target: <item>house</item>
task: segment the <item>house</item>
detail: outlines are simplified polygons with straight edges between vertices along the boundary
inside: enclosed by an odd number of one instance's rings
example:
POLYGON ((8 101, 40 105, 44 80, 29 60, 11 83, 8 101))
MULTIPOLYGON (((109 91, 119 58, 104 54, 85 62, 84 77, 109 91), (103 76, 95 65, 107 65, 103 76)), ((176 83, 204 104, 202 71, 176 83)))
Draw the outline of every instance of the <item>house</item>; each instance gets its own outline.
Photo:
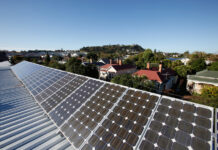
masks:
MULTIPOLYGON (((151 67, 151 64, 149 63, 147 63, 147 69, 145 70, 140 70, 134 73, 133 72, 133 76, 145 76, 149 79, 147 80, 155 81, 156 85, 156 89, 160 92, 164 91, 162 90, 167 90, 172 88, 173 84, 176 84, 178 78, 175 72, 176 71, 174 71, 170 69, 166 69, 162 67, 162 64, 159 64, 158 68, 156 67, 151 67)), ((153 64, 152 64, 153 66, 155 65, 153 64)))
POLYGON ((102 62, 96 62, 91 59, 90 58, 89 62, 84 62, 84 59, 82 59, 82 65, 87 66, 90 64, 95 65, 100 73, 100 67, 104 65, 106 65, 102 62))
POLYGON ((106 58, 100 58, 97 62, 105 64, 110 64, 110 60, 106 58))
POLYGON ((196 93, 201 94, 201 89, 206 85, 214 86, 218 86, 218 71, 214 71, 204 70, 203 71, 197 72, 196 75, 188 75, 187 78, 187 87, 186 85, 187 90, 191 93, 196 93))
POLYGON ((115 64, 113 64, 111 58, 110 60, 110 64, 107 64, 100 67, 99 78, 105 80, 111 80, 114 76, 124 74, 131 74, 135 72, 136 70, 136 66, 126 64, 122 64, 122 60, 117 60, 119 61, 115 64))
POLYGON ((187 65, 190 60, 189 58, 181 58, 181 62, 185 65, 187 65))
POLYGON ((174 61, 179 60, 185 65, 187 65, 190 59, 188 58, 166 58, 169 60, 174 61))
POLYGON ((88 54, 85 52, 73 52, 75 53, 71 53, 71 57, 84 57, 88 54))

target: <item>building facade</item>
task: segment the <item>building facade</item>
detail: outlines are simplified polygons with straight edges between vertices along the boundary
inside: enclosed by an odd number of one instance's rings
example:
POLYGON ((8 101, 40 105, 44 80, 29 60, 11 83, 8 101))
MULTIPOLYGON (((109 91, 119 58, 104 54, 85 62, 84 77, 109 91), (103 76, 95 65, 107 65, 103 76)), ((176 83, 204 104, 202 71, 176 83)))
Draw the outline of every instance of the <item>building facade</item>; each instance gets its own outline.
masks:
POLYGON ((105 80, 110 80, 114 77, 118 75, 125 74, 131 74, 135 72, 136 71, 136 67, 132 65, 123 65, 121 60, 120 59, 118 64, 107 64, 100 67, 99 78, 105 80))
POLYGON ((158 92, 162 92, 162 91, 171 89, 173 86, 173 85, 177 83, 177 78, 178 78, 176 74, 173 70, 169 69, 164 69, 160 63, 158 68, 151 68, 151 64, 149 63, 147 63, 147 69, 145 70, 140 70, 134 73, 133 76, 145 76, 149 79, 147 80, 155 81, 156 89, 158 92))
POLYGON ((203 71, 197 72, 196 75, 188 75, 187 78, 187 87, 186 85, 187 90, 191 93, 196 93, 201 94, 201 91, 205 85, 214 86, 218 86, 218 71, 214 71, 204 70, 203 71))

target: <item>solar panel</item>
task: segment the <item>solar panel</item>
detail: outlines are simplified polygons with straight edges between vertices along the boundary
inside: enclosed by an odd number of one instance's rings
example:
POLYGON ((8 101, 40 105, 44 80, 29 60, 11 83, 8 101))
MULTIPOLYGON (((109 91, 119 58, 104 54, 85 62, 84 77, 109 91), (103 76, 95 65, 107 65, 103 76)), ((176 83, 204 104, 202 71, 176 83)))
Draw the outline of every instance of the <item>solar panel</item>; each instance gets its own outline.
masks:
POLYGON ((215 113, 215 149, 218 150, 218 108, 216 108, 215 113))
POLYGON ((68 73, 64 73, 60 71, 52 70, 49 69, 49 70, 42 69, 32 74, 32 76, 30 76, 24 79, 23 80, 24 83, 27 87, 32 93, 34 95, 36 95, 43 91, 46 87, 52 84, 61 78, 68 73))
POLYGON ((22 79, 36 71, 40 69, 42 66, 28 62, 24 61, 16 65, 11 67, 14 72, 16 72, 16 74, 18 77, 18 78, 22 80, 22 79))
POLYGON ((87 78, 81 77, 76 77, 76 78, 71 81, 71 80, 65 85, 62 87, 56 92, 43 102, 42 101, 41 105, 47 113, 48 113, 62 101, 71 93, 76 89, 83 83, 87 80, 87 78))
POLYGON ((84 104, 87 99, 104 83, 94 80, 90 79, 80 87, 73 93, 62 103, 57 107, 49 114, 54 121, 57 125, 58 126, 62 125, 66 119, 68 119, 72 113, 73 114, 82 104, 84 104))
POLYGON ((117 86, 109 84, 105 84, 104 86, 97 91, 96 92, 90 99, 81 105, 80 109, 73 114, 61 127, 61 130, 63 133, 75 147, 76 148, 82 147, 83 143, 88 140, 92 133, 92 131, 95 131, 103 121, 110 111, 110 110, 115 104, 122 95, 126 89, 120 86, 117 86))
MULTIPOLYGON (((132 149, 142 149, 151 150, 164 149, 168 150, 173 149, 177 150, 196 149, 212 149, 212 143, 213 113, 213 108, 177 99, 148 92, 130 88, 78 75, 57 70, 27 62, 23 62, 14 66, 13 70, 29 90, 35 98, 37 102, 51 119, 61 132, 76 149, 121 149, 125 150, 132 149)), ((216 131, 218 130, 216 121, 216 131)))
POLYGON ((84 149, 88 148, 89 149, 125 149, 123 150, 130 149, 135 149, 138 142, 142 134, 145 127, 147 126, 148 120, 154 108, 156 103, 158 102, 159 96, 145 92, 137 90, 129 89, 125 94, 118 102, 113 109, 109 114, 104 121, 86 143, 84 146, 84 149))
POLYGON ((166 149, 187 150, 185 149, 207 150, 211 149, 212 141, 211 135, 212 131, 212 127, 213 109, 209 107, 201 105, 191 103, 163 96, 160 103, 157 108, 148 128, 146 131, 142 141, 138 149, 148 149, 148 150, 157 148, 166 149))
POLYGON ((71 91, 69 90, 74 90, 73 87, 70 86, 72 83, 72 86, 74 82, 77 83, 76 81, 70 81, 72 80, 77 76, 70 74, 68 74, 66 75, 60 79, 58 81, 57 79, 55 83, 51 82, 53 83, 48 83, 47 87, 46 85, 47 88, 45 89, 40 93, 35 96, 36 100, 40 103, 46 99, 59 90, 68 83, 68 84, 71 84, 69 85, 66 87, 71 89, 68 90, 71 91))

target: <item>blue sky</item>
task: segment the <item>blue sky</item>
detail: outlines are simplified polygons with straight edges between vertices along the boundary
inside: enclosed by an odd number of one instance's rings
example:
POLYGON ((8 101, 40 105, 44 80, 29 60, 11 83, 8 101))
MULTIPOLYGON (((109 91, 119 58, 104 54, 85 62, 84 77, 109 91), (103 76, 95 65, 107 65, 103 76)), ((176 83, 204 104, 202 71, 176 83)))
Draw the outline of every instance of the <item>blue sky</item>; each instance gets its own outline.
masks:
POLYGON ((218 0, 0 0, 0 49, 78 49, 84 46, 97 46, 111 44, 138 44, 145 48, 149 48, 169 52, 182 52, 186 50, 195 51, 218 52, 218 0))

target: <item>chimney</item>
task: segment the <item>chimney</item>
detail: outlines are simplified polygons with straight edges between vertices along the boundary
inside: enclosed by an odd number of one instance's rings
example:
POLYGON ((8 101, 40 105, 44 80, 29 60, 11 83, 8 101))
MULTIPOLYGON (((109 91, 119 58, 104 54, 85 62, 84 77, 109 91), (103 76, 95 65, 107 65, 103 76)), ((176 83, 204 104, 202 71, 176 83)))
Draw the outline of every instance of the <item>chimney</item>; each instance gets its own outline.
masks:
POLYGON ((92 63, 92 59, 90 59, 90 63, 92 63))
POLYGON ((122 60, 119 60, 119 64, 121 67, 122 63, 122 60))
POLYGON ((110 64, 112 64, 112 59, 110 59, 110 64))
POLYGON ((162 72, 162 64, 159 64, 159 72, 162 72))
POLYGON ((150 63, 148 61, 147 66, 148 71, 150 68, 150 63))
POLYGON ((119 58, 117 58, 117 64, 119 64, 119 58))

